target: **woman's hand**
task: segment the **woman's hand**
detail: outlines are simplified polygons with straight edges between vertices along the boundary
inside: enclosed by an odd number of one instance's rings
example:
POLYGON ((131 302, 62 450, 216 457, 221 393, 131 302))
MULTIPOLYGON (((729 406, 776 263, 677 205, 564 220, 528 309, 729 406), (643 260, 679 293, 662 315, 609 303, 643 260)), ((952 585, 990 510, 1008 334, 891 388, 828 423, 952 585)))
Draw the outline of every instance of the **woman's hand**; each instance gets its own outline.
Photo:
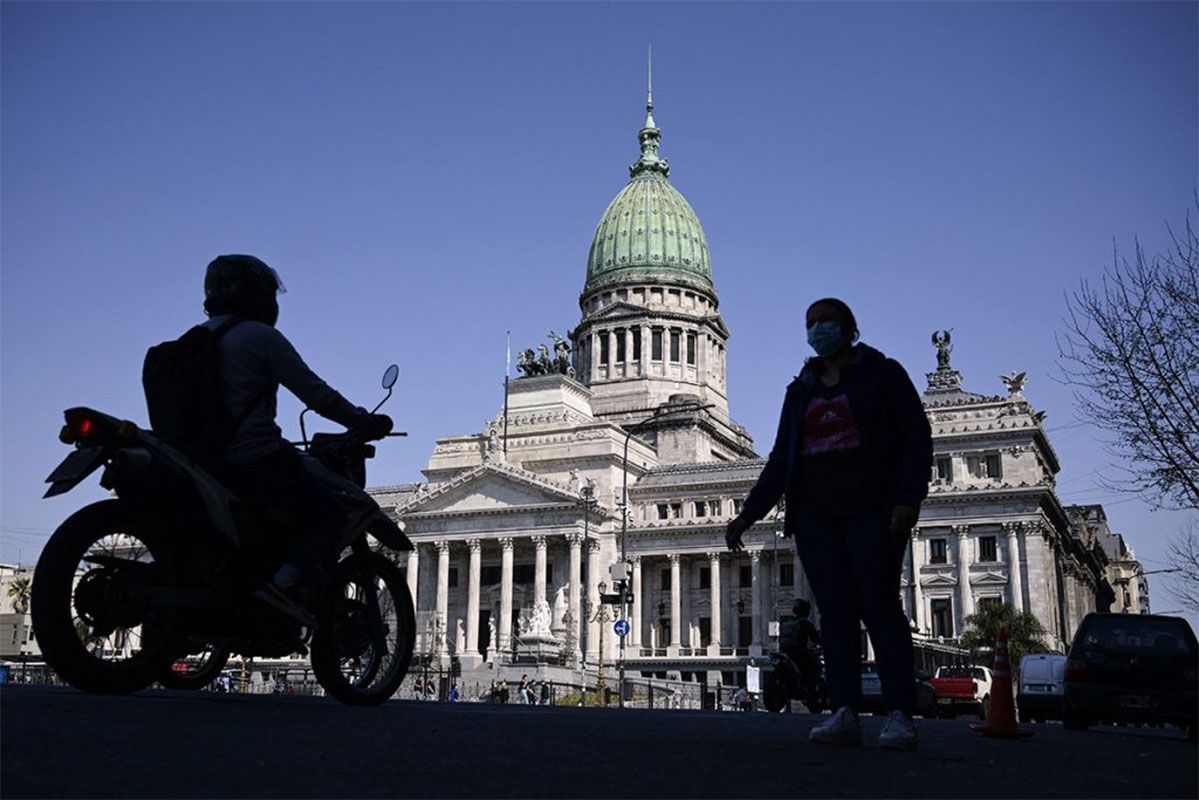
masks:
POLYGON ((743 550, 742 535, 751 525, 740 517, 737 517, 729 522, 726 531, 726 544, 731 551, 736 552, 743 550))
POLYGON ((893 509, 891 517, 890 528, 892 534, 896 539, 908 537, 918 518, 918 509, 903 505, 896 505, 893 509))

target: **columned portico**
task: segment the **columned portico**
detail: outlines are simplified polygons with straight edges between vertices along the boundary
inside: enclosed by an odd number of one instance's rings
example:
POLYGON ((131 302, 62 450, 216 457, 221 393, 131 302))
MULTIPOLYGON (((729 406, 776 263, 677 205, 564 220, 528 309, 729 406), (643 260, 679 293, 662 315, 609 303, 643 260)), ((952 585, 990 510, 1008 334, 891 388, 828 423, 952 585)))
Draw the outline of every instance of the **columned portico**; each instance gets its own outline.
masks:
POLYGON ((721 564, 721 552, 710 552, 708 556, 710 564, 710 643, 708 647, 708 655, 719 656, 722 641, 721 632, 722 627, 721 610, 721 602, 722 598, 720 574, 721 564))
POLYGON ((569 635, 574 647, 574 656, 576 660, 581 659, 581 558, 582 536, 577 533, 569 533, 566 538, 569 548, 569 594, 568 613, 570 618, 569 627, 569 635))
POLYGON ((672 553, 668 556, 671 567, 671 621, 670 642, 668 655, 677 656, 681 645, 682 616, 681 611, 681 572, 680 557, 678 553, 672 553))
POLYGON ((450 548, 449 541, 439 540, 434 543, 438 554, 437 573, 436 618, 436 652, 446 656, 446 644, 448 613, 449 552, 450 548))
POLYGON ((547 556, 547 541, 545 535, 537 535, 531 538, 535 548, 534 588, 535 588, 534 602, 539 603, 547 600, 547 578, 546 574, 547 556))
POLYGON ((634 554, 631 558, 632 564, 632 611, 630 623, 630 632, 629 647, 633 648, 634 652, 642 646, 643 606, 642 588, 643 584, 642 567, 642 557, 634 554))
POLYGON ((759 656, 762 652, 762 606, 761 551, 754 550, 749 552, 751 563, 751 592, 752 624, 751 654, 759 656))
POLYGON ((509 537, 501 537, 499 541, 501 548, 501 586, 500 619, 497 628, 499 640, 497 644, 501 652, 510 652, 512 643, 511 635, 512 625, 513 579, 513 539, 509 537))
POLYGON ((961 605, 961 618, 958 630, 964 629, 966 617, 973 614, 973 600, 971 590, 969 571, 969 535, 970 527, 966 525, 957 525, 952 527, 957 539, 957 572, 961 605))
POLYGON ((480 614, 479 616, 480 593, 481 559, 481 541, 477 539, 471 539, 466 542, 469 553, 467 623, 465 656, 476 659, 480 657, 478 647, 480 614))
POLYGON ((1009 569, 1009 580, 1011 596, 1011 604, 1017 611, 1022 612, 1026 610, 1023 594, 1023 584, 1021 572, 1021 560, 1019 540, 1020 523, 1005 523, 1003 527, 1007 534, 1009 569))

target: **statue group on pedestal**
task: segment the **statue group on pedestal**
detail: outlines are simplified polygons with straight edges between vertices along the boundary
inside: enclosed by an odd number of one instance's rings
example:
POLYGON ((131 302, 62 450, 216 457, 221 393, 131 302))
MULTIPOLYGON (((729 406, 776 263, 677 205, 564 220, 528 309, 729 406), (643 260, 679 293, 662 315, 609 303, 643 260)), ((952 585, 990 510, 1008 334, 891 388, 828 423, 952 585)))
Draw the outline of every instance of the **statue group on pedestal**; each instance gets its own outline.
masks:
POLYGON ((531 377, 556 374, 561 374, 573 378, 575 371, 570 362, 571 346, 567 340, 553 331, 549 331, 549 337, 553 344, 553 355, 545 344, 538 345, 536 354, 532 348, 521 350, 518 355, 517 368, 524 374, 520 377, 531 377))

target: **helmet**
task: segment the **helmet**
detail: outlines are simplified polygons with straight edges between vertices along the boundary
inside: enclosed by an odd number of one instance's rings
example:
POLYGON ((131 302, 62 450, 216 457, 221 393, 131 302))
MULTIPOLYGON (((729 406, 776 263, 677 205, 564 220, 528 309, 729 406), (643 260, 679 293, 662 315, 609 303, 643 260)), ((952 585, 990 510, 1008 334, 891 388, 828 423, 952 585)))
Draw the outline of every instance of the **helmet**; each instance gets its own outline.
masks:
POLYGON ((804 618, 810 615, 811 611, 811 605, 806 599, 797 599, 794 603, 793 608, 793 612, 796 617, 804 618))
POLYGON ((207 267, 204 284, 205 298, 204 308, 209 315, 233 314, 259 320, 273 325, 277 319, 278 311, 276 295, 287 291, 276 271, 258 258, 250 255, 232 254, 218 256, 207 267))

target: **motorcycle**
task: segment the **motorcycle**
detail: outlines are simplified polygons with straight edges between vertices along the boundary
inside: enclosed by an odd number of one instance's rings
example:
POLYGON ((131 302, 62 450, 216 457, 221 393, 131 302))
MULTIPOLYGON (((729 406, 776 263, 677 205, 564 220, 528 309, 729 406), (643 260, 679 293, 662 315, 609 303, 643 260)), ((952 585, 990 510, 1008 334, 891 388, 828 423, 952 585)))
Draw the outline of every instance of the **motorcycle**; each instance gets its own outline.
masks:
POLYGON ((809 650, 811 668, 805 671, 787 653, 773 652, 766 655, 769 678, 762 695, 764 707, 771 712, 778 712, 786 708, 790 700, 800 700, 811 713, 821 713, 828 707, 827 690, 822 664, 818 654, 809 650))
MULTIPOLYGON (((399 527, 373 503, 361 507, 338 559, 315 597, 287 613, 254 597, 282 562, 281 546, 305 521, 288 517, 285 509, 262 509, 243 504, 204 466, 151 432, 89 408, 67 409, 60 440, 77 448, 48 476, 46 498, 68 492, 103 466, 100 484, 115 495, 75 512, 54 531, 37 562, 31 600, 33 622, 45 660, 69 684, 92 693, 129 693, 158 682, 172 688, 198 689, 216 680, 233 652, 245 658, 309 655, 315 677, 328 694, 350 705, 374 705, 391 698, 407 673, 415 644, 415 614, 405 575, 384 552, 415 549, 399 527)), ((366 486, 365 462, 376 450, 360 432, 318 433, 309 440, 300 417, 303 442, 295 444, 345 484, 347 498, 366 486)), ((392 364, 381 382, 387 393, 375 410, 389 399, 400 371, 392 364)))

